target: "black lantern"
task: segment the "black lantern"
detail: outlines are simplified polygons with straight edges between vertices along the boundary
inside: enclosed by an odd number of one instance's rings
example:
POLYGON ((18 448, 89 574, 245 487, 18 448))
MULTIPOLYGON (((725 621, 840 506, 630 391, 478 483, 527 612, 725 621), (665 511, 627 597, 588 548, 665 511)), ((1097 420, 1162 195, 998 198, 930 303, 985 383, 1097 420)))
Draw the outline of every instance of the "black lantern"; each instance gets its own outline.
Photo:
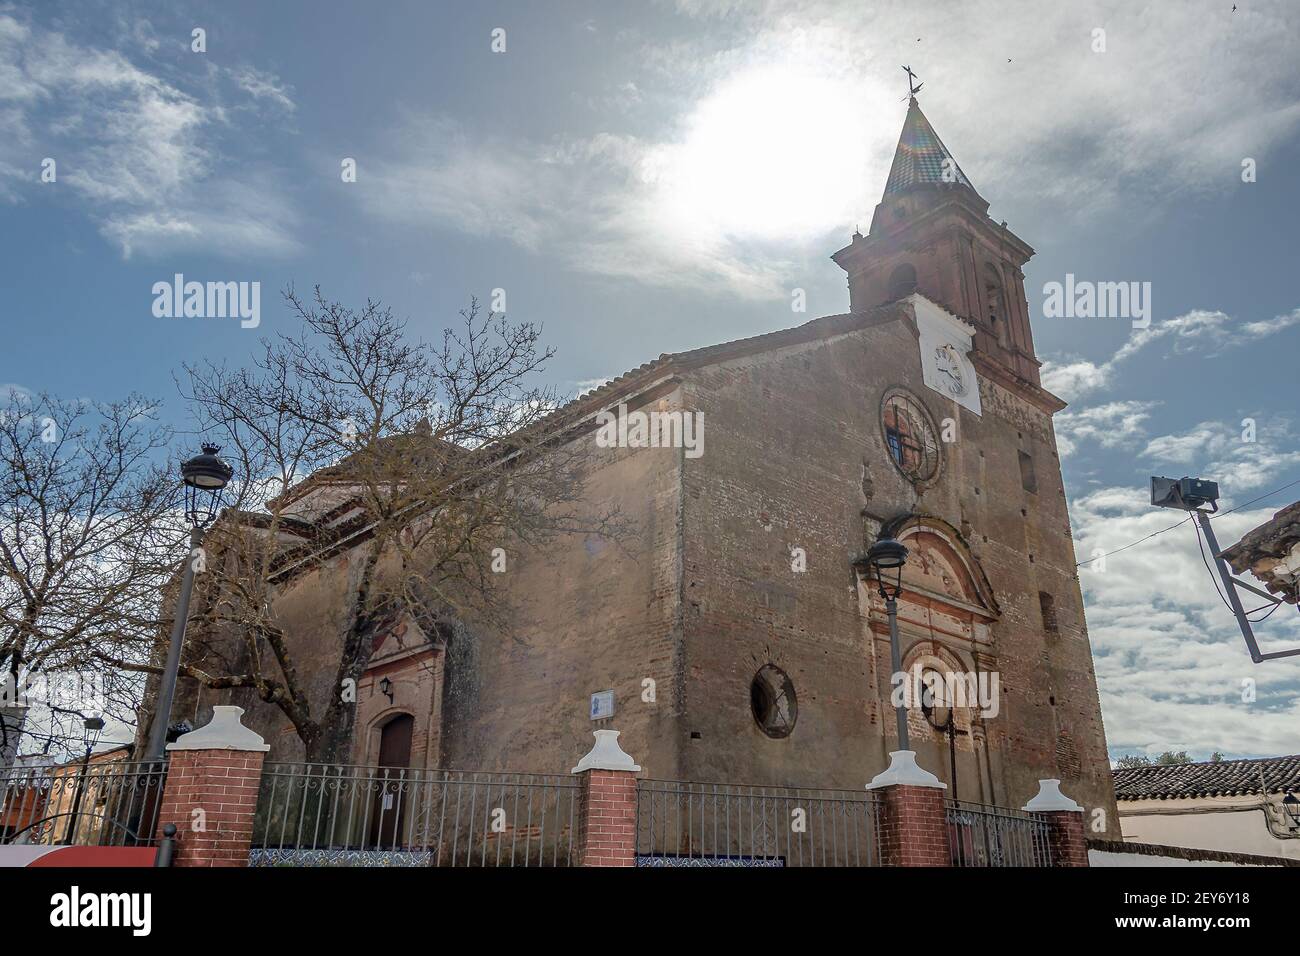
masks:
POLYGON ((105 725, 104 721, 101 717, 91 716, 83 719, 83 740, 88 756, 99 740, 105 725))
POLYGON ((389 699, 390 705, 394 703, 395 698, 392 690, 393 684, 391 680, 385 676, 379 683, 381 693, 389 699))
POLYGON ((931 670, 921 674, 919 695, 922 713, 933 727, 939 730, 948 730, 952 727, 954 716, 953 706, 947 699, 946 686, 942 677, 938 672, 931 670))
POLYGON ((876 581, 881 598, 887 601, 895 600, 901 590, 901 572, 908 556, 908 550, 902 543, 893 538, 878 539, 867 552, 866 562, 876 581))
POLYGON ((1300 829, 1300 798, 1297 798, 1295 794, 1290 792, 1282 799, 1282 806, 1289 820, 1289 825, 1291 829, 1300 829))
POLYGON ((185 490, 186 516, 194 527, 201 528, 210 523, 219 514, 221 494, 233 475, 233 468, 217 456, 220 448, 212 443, 203 443, 201 454, 183 463, 181 469, 185 490))

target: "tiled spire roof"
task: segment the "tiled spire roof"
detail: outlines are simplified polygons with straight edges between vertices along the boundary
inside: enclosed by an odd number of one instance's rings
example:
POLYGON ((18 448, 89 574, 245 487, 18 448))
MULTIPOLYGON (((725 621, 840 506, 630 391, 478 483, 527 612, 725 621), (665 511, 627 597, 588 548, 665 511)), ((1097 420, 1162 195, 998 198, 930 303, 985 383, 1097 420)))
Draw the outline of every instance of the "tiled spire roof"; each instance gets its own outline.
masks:
POLYGON ((886 197, 917 185, 958 183, 975 190, 921 110, 916 98, 912 96, 884 192, 886 197), (951 167, 955 178, 947 182, 943 177, 945 159, 952 160, 951 167))

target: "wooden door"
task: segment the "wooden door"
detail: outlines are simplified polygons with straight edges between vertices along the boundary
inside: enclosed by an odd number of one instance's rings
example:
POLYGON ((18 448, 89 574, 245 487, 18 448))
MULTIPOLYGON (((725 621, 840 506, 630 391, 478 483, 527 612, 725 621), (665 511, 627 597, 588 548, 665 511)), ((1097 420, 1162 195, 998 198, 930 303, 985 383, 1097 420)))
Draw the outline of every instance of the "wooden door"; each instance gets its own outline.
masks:
POLYGON ((407 805, 412 798, 415 790, 407 776, 400 771, 410 767, 414 716, 403 714, 395 717, 382 727, 378 763, 382 769, 377 771, 378 781, 371 821, 369 847, 383 849, 402 846, 405 839, 403 823, 408 811, 407 805))

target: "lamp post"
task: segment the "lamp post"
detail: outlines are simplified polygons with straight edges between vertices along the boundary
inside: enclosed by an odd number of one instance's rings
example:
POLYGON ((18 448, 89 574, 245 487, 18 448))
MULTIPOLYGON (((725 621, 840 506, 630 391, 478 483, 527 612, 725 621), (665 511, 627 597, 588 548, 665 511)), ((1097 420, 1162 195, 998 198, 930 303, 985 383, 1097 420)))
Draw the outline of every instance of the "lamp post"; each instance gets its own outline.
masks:
MULTIPOLYGON (((870 547, 865 558, 870 573, 875 579, 879 595, 885 601, 889 625, 892 673, 896 675, 902 672, 897 619, 897 597, 901 590, 901 574, 908 555, 907 548, 894 538, 881 538, 870 547)), ((905 701, 900 701, 896 708, 899 750, 905 751, 910 750, 907 725, 907 710, 905 701)))
POLYGON ((68 839, 70 843, 75 843, 80 822, 79 815, 88 772, 89 761, 93 748, 97 744, 105 724, 103 718, 91 716, 83 719, 83 730, 84 754, 78 778, 68 831, 68 839))
MULTIPOLYGON (((931 698, 928 702, 923 691, 921 705, 923 713, 934 728, 945 732, 948 740, 950 763, 950 776, 953 800, 958 799, 957 790, 957 769, 955 757, 955 708, 952 702, 946 702, 941 695, 937 699, 931 698)), ((931 671, 938 678, 937 672, 931 671)))
POLYGON ((1288 792, 1282 801, 1282 807, 1286 814, 1289 820, 1288 825, 1290 829, 1300 829, 1300 801, 1294 793, 1288 792))
POLYGON ((181 469, 184 491, 186 516, 191 525, 190 550, 185 560, 169 647, 160 685, 146 760, 161 761, 164 756, 166 737, 174 695, 193 585, 195 553, 203 541, 203 529, 218 515, 222 492, 233 476, 233 469, 218 457, 219 446, 204 442, 201 454, 183 463, 181 469))

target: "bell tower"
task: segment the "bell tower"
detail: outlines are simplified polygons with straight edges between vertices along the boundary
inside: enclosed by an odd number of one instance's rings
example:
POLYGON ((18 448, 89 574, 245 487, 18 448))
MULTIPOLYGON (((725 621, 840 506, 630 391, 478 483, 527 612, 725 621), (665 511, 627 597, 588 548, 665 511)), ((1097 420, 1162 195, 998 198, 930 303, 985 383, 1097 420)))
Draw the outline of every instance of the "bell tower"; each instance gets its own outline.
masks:
POLYGON ((876 206, 867 237, 855 232, 850 243, 830 257, 848 274, 851 311, 859 312, 918 292, 976 327, 971 358, 981 370, 1010 384, 1019 381, 1040 390, 1039 363, 1034 353, 1022 268, 1034 251, 1003 224, 994 223, 987 214, 988 207, 928 121, 913 94, 880 204, 876 206))

